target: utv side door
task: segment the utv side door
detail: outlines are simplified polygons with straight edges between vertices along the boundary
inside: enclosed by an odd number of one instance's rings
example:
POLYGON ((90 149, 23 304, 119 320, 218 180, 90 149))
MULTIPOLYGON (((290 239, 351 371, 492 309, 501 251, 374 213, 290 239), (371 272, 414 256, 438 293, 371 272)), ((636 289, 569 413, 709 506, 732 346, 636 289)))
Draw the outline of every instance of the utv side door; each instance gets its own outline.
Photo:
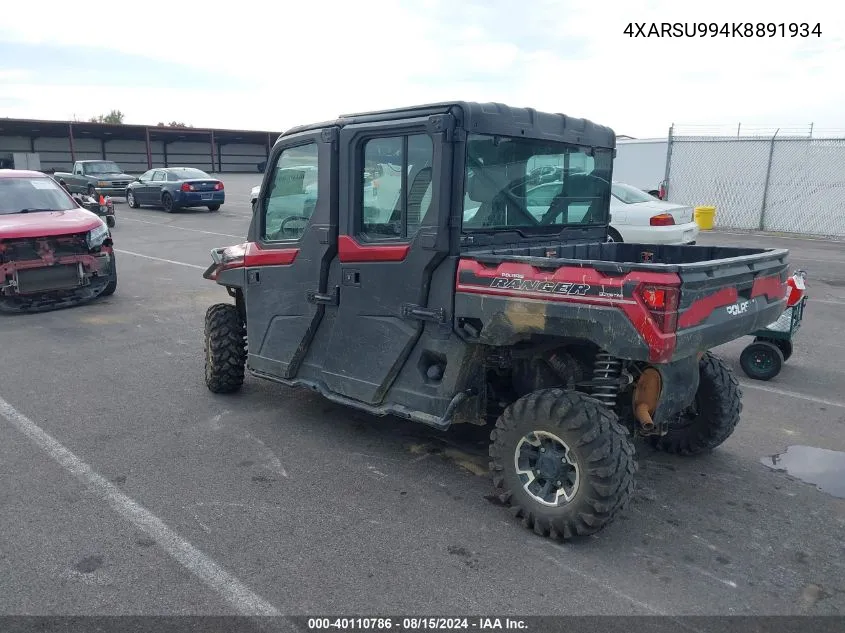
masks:
POLYGON ((428 289, 434 269, 448 254, 448 232, 445 205, 438 204, 445 183, 449 183, 449 162, 443 159, 446 143, 441 132, 432 128, 427 116, 395 122, 350 124, 340 131, 340 200, 338 248, 340 296, 329 348, 323 363, 323 381, 332 391, 371 404, 380 403, 413 350, 427 320, 445 322, 450 306, 428 305, 428 289))
POLYGON ((248 339, 248 367, 254 372, 284 379, 294 378, 317 330, 327 305, 336 302, 336 294, 326 293, 329 264, 335 255, 337 234, 336 127, 290 135, 282 140, 273 148, 250 231, 245 263, 246 271, 245 298, 248 339))

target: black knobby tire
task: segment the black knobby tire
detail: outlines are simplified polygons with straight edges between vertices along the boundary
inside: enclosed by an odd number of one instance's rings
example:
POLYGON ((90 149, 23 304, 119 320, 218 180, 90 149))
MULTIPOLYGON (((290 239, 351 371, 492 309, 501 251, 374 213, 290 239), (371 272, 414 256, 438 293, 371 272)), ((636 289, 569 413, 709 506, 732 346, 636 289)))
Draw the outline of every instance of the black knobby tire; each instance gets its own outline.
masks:
POLYGON ((209 211, 214 212, 218 211, 219 210, 221 205, 217 204, 213 204, 215 205, 209 205, 208 207, 209 211))
POLYGON ((162 205, 165 211, 171 214, 175 210, 174 203, 172 196, 168 193, 164 193, 162 197, 162 205))
POLYGON ((113 229, 116 225, 116 221, 114 216, 106 216, 106 222, 108 227, 113 229))
POLYGON ((744 372, 752 379, 763 381, 770 380, 779 374, 785 361, 784 355, 778 346, 769 341, 756 341, 746 347, 742 352, 740 358, 740 364, 744 372))
POLYGON ((208 308, 205 319, 205 378, 208 389, 215 393, 231 393, 239 390, 244 381, 246 357, 246 329, 236 306, 231 304, 215 304, 208 308))
POLYGON ((112 261, 112 279, 108 283, 103 291, 100 295, 100 297, 104 297, 113 295, 117 288, 117 272, 116 257, 113 251, 111 255, 112 261))
POLYGON ((626 429, 618 423, 615 413, 596 400, 577 392, 553 388, 535 391, 521 398, 509 406, 499 418, 491 435, 490 456, 494 485, 502 491, 499 498, 524 525, 539 535, 563 540, 597 532, 610 523, 616 514, 626 507, 634 488, 634 476, 637 469, 634 446, 626 429), (526 490, 524 482, 517 471, 517 451, 526 436, 535 433, 552 434, 565 442, 577 468, 577 485, 570 499, 558 505, 545 505, 526 490))
POLYGON ((784 362, 790 358, 793 352, 793 345, 790 340, 782 339, 774 339, 759 337, 755 337, 754 342, 767 342, 776 346, 782 353, 784 362))
POLYGON ((650 436, 650 441, 655 448, 664 452, 682 455, 695 455, 714 449, 727 440, 733 433, 739 421, 742 408, 742 392, 733 371, 720 358, 707 351, 699 363, 699 385, 692 411, 681 417, 677 423, 670 424, 668 433, 663 436, 650 436))
POLYGON ((127 190, 126 196, 127 202, 130 208, 140 208, 140 205, 134 192, 127 190))
POLYGON ((95 199, 98 199, 98 194, 97 196, 96 188, 92 185, 88 185, 87 190, 87 195, 95 199))

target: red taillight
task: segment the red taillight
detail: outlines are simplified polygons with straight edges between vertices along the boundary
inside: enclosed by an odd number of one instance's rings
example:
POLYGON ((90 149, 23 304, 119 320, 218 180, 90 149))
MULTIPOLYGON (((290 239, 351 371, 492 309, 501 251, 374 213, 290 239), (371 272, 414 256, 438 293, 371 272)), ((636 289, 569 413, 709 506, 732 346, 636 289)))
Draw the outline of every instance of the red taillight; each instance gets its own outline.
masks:
POLYGON ((679 288, 672 286, 642 285, 637 290, 638 295, 663 333, 670 333, 675 331, 677 324, 677 313, 679 301, 679 288))
POLYGON ((189 183, 183 183, 181 186, 181 191, 186 192, 194 191, 195 189, 193 185, 189 183))
POLYGON ((667 213, 657 215, 650 217, 650 226, 670 226, 676 224, 672 215, 667 213))
POLYGON ((643 300, 650 309, 655 310, 664 310, 666 303, 666 290, 662 288, 647 287, 642 290, 641 295, 643 300))
POLYGON ((218 191, 222 191, 224 188, 224 186, 222 182, 219 182, 214 185, 214 190, 218 191))
POLYGON ((787 307, 792 307, 798 304, 804 296, 806 288, 805 281, 805 273, 802 271, 796 271, 787 281, 788 290, 787 297, 787 307))

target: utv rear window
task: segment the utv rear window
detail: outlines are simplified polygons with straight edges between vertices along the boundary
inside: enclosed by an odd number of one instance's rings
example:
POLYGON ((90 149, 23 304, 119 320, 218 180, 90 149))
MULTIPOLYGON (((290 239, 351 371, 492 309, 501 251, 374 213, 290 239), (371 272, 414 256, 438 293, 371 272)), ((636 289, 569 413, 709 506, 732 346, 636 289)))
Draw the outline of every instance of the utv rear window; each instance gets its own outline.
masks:
POLYGON ((273 179, 263 200, 264 219, 263 224, 262 239, 267 241, 290 240, 298 240, 303 235, 317 203, 319 191, 318 147, 316 143, 310 143, 305 145, 284 149, 280 155, 273 171, 273 179))
POLYGON ((557 232, 561 227, 575 225, 602 225, 606 223, 610 197, 610 180, 613 150, 605 148, 588 148, 541 140, 476 134, 468 137, 467 145, 463 221, 463 231, 480 231, 518 229, 557 232))

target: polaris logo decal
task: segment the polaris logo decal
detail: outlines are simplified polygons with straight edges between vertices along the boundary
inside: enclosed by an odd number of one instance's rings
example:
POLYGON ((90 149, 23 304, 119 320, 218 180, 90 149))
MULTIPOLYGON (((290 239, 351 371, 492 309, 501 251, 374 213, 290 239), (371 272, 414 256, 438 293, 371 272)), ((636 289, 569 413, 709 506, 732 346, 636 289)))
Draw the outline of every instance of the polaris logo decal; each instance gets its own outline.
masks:
POLYGON ((743 314, 747 312, 750 302, 748 301, 744 301, 739 303, 731 305, 726 307, 726 311, 732 316, 738 316, 743 314))
POLYGON ((495 288, 539 292, 551 294, 560 294, 585 296, 591 285, 584 284, 566 283, 549 281, 529 280, 516 278, 498 277, 491 281, 490 287, 495 288))

